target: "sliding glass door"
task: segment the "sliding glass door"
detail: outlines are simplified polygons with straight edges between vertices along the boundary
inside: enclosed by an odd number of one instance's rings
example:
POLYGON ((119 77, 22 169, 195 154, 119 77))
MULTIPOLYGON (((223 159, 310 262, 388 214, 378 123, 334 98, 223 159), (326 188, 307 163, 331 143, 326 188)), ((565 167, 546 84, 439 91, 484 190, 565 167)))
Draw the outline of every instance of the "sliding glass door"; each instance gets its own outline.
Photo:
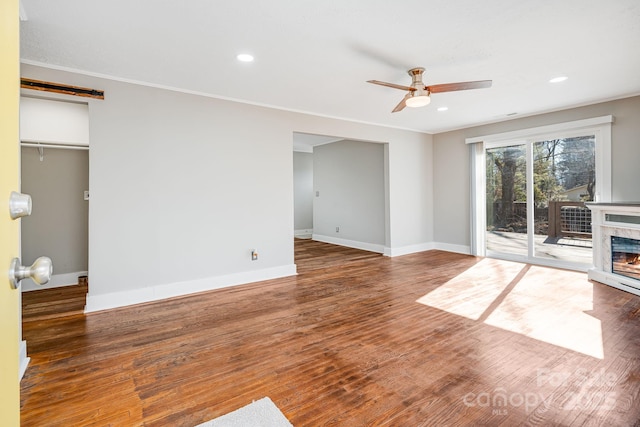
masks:
POLYGON ((484 151, 485 167, 484 191, 486 226, 484 233, 484 243, 487 255, 529 262, 538 262, 570 267, 587 266, 592 263, 591 220, 590 211, 583 203, 594 200, 596 186, 595 135, 587 133, 553 138, 532 138, 522 141, 506 141, 485 145, 484 151))

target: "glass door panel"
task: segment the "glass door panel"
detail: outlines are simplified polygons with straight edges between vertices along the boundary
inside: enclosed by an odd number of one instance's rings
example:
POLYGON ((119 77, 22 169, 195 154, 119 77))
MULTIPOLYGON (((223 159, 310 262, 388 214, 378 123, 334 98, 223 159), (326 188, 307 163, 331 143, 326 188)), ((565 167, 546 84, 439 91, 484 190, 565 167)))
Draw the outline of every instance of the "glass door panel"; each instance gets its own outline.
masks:
POLYGON ((537 141, 533 143, 533 152, 534 244, 533 256, 567 262, 588 264, 592 263, 591 220, 591 212, 583 203, 594 200, 595 182, 595 135, 537 141))
POLYGON ((487 251, 508 254, 520 255, 527 257, 529 253, 527 213, 526 162, 526 144, 520 144, 504 147, 490 148, 486 150, 486 223, 485 243, 487 251))

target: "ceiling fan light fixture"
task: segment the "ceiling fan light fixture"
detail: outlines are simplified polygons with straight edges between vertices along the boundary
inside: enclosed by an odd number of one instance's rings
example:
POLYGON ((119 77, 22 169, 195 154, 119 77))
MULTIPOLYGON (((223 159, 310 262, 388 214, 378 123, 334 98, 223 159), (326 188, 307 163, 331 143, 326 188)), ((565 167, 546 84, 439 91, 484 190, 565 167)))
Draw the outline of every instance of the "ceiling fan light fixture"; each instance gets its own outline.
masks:
POLYGON ((411 97, 406 100, 406 106, 408 107, 415 108, 422 107, 428 105, 431 101, 430 96, 427 94, 421 94, 423 95, 419 95, 413 96, 411 97))
POLYGON ((430 93, 439 93, 475 89, 486 88, 491 87, 493 81, 489 80, 460 82, 454 83, 440 84, 427 86, 423 83, 422 79, 424 68, 418 67, 409 70, 408 73, 412 79, 411 85, 407 86, 375 80, 369 80, 366 82, 378 85, 385 86, 405 91, 405 95, 403 98, 391 112, 394 113, 401 111, 406 107, 416 108, 426 106, 431 102, 430 93))

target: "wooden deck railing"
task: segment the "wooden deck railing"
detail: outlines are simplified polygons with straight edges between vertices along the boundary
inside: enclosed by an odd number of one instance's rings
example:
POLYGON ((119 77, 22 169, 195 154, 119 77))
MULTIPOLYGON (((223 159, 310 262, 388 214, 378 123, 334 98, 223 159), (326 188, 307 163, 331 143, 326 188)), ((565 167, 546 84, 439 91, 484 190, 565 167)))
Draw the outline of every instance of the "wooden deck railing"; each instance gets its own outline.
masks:
POLYGON ((584 202, 556 201, 549 201, 549 208, 548 237, 591 237, 591 211, 585 206, 584 202))

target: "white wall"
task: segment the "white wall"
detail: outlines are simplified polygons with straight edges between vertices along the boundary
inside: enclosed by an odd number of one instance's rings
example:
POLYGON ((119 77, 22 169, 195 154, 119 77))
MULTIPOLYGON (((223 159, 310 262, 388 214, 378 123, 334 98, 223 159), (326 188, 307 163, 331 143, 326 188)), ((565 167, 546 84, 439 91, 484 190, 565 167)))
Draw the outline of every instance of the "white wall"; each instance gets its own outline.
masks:
MULTIPOLYGON (((433 248, 434 236, 434 219, 433 145, 421 143, 418 139, 411 141, 407 140, 402 143, 388 145, 390 224, 390 236, 391 244, 387 254, 392 256, 405 254, 433 248)), ((432 142, 432 135, 427 136, 432 142)))
POLYGON ((89 100, 91 153, 90 162, 89 279, 88 311, 97 310, 280 276, 294 274, 293 247, 293 161, 291 153, 293 132, 338 136, 351 139, 388 142, 389 162, 389 251, 392 255, 427 247, 433 241, 432 154, 432 137, 424 134, 259 107, 190 94, 23 64, 21 74, 25 77, 105 90, 105 100, 89 100), (250 249, 258 249, 259 261, 250 261, 250 249))
MULTIPOLYGON (((191 95, 139 86, 105 82, 102 86, 109 95, 105 102, 92 104, 90 110, 92 150, 91 179, 90 272, 91 280, 90 297, 104 293, 140 291, 140 298, 151 299, 179 294, 182 290, 197 291, 248 281, 294 274, 292 243, 293 234, 291 134, 286 127, 270 119, 269 114, 261 109, 191 95), (259 251, 259 260, 251 261, 251 249, 259 251)), ((121 300, 116 294, 115 304, 121 300)))
POLYGON ((294 210, 294 229, 297 234, 309 234, 313 229, 313 179, 314 175, 313 168, 313 154, 304 152, 293 152, 294 210))
POLYGON ((465 138, 494 134, 511 131, 608 115, 613 115, 615 120, 612 126, 612 201, 640 201, 640 146, 638 142, 640 133, 640 97, 634 97, 619 100, 502 122, 434 135, 435 231, 435 241, 441 244, 470 249, 470 148, 465 143, 465 138))
POLYGON ((314 204, 314 239, 384 253, 385 243, 385 185, 384 144, 345 140, 338 142, 314 147, 314 191, 318 192, 314 204))

